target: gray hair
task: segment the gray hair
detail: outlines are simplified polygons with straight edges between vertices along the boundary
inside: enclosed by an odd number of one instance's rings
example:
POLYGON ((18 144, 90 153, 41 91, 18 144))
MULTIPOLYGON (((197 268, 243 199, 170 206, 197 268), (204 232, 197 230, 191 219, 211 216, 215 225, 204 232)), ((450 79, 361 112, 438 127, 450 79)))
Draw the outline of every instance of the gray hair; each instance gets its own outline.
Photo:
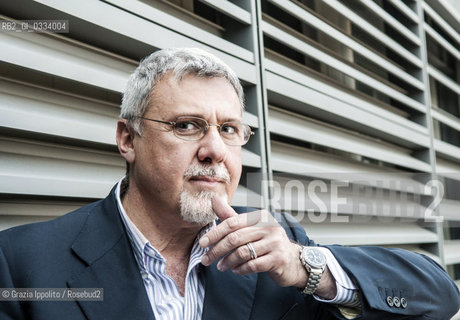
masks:
POLYGON ((155 86, 168 71, 172 71, 177 81, 181 80, 187 75, 191 74, 200 77, 210 78, 217 77, 221 77, 227 79, 234 88, 238 96, 243 111, 244 107, 244 95, 242 87, 238 78, 231 68, 220 59, 208 52, 197 48, 170 48, 157 51, 142 60, 139 65, 129 78, 122 100, 120 118, 127 119, 130 126, 140 135, 142 131, 142 123, 140 118, 145 114, 149 105, 150 98, 154 92, 155 86))

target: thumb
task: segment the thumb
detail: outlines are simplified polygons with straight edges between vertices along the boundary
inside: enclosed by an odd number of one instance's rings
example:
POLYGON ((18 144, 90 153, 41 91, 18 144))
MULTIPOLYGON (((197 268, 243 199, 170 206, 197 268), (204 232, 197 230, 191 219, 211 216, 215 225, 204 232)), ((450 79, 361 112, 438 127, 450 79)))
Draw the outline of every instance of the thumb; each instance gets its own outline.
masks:
POLYGON ((214 196, 212 199, 212 208, 218 218, 222 221, 223 221, 233 216, 236 216, 237 214, 229 204, 223 198, 218 196, 214 196))

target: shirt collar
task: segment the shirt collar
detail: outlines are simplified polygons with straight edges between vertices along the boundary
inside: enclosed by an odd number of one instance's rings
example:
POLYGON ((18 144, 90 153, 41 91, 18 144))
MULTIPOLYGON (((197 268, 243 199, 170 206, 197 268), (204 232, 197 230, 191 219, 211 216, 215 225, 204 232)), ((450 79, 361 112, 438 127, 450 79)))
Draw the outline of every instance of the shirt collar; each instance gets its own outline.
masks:
MULTIPOLYGON (((116 199, 120 215, 127 231, 127 234, 133 248, 136 259, 140 268, 145 269, 145 256, 146 252, 151 252, 154 258, 165 260, 159 252, 152 246, 148 240, 136 226, 128 216, 122 204, 120 194, 121 185, 125 177, 123 177, 117 184, 115 192, 116 199)), ((201 248, 198 243, 199 239, 217 224, 215 220, 202 228, 195 239, 192 249, 189 266, 196 263, 191 262, 199 258, 198 262, 201 261, 201 256, 209 250, 208 248, 201 248)))

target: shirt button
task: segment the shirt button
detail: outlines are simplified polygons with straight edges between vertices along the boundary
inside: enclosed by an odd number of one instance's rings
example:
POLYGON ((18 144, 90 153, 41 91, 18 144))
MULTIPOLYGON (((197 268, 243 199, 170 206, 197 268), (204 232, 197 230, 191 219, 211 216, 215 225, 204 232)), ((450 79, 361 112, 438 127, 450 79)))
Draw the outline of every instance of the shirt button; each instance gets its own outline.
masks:
POLYGON ((144 271, 141 271, 141 275, 144 280, 147 279, 148 279, 148 273, 144 271))
POLYGON ((386 301, 389 306, 392 307, 394 306, 393 298, 391 296, 387 296, 386 301))
POLYGON ((400 299, 398 297, 394 297, 393 299, 393 303, 395 307, 399 308, 401 306, 400 299))
POLYGON ((353 297, 353 302, 355 302, 359 301, 359 294, 356 292, 354 292, 353 297))
POLYGON ((407 300, 405 298, 401 298, 401 302, 400 300, 401 304, 401 306, 404 310, 407 306, 407 300))

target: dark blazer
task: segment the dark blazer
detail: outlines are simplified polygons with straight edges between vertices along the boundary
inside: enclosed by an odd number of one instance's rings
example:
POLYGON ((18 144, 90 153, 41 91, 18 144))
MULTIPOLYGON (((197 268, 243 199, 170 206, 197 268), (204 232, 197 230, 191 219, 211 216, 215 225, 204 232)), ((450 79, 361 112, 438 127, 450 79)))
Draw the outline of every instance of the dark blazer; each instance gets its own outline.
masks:
MULTIPOLYGON (((104 301, 0 301, 0 319, 64 319, 68 320, 75 319, 155 319, 128 239, 118 211, 113 189, 108 197, 51 221, 21 226, 0 232, 0 288, 104 288, 104 301)), ((441 267, 427 257, 402 250, 391 250, 373 247, 348 248, 331 245, 331 250, 350 277, 356 281, 362 293, 363 319, 449 319, 459 307, 459 294, 455 285, 441 267), (386 300, 388 296, 407 299, 407 308, 390 307, 386 300)), ((247 276, 239 276, 229 272, 220 273, 214 266, 200 268, 205 277, 205 296, 202 319, 342 319, 336 307, 318 302, 310 296, 303 296, 294 287, 280 288, 264 273, 247 276)), ((313 245, 302 228, 293 218, 286 215, 276 215, 291 239, 304 244, 313 245)))

